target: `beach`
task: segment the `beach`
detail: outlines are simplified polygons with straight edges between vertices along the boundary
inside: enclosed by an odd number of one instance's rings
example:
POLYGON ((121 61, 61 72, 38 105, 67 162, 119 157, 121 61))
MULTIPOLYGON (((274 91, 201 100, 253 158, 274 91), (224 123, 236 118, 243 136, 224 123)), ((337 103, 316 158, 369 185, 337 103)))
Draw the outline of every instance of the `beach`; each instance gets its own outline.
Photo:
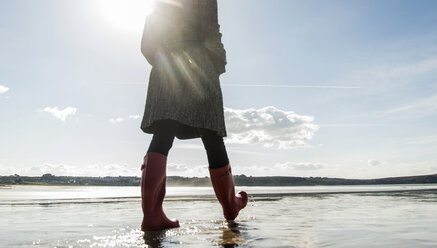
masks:
POLYGON ((2 186, 0 192, 0 230, 0 243, 5 247, 216 247, 399 247, 435 247, 437 243, 436 233, 437 211, 437 185, 378 185, 374 186, 325 186, 303 187, 239 187, 250 193, 249 203, 234 222, 226 222, 222 215, 220 206, 213 194, 212 188, 204 187, 168 187, 164 208, 169 218, 178 218, 181 224, 180 228, 166 230, 158 232, 140 232, 140 226, 142 215, 138 187, 18 186, 2 186))

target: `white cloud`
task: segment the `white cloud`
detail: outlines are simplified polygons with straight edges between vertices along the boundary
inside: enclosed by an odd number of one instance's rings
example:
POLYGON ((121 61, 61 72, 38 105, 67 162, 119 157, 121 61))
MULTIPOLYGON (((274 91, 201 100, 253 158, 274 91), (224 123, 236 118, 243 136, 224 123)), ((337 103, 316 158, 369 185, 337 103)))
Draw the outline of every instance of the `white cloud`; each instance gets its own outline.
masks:
POLYGON ((308 146, 307 142, 313 137, 319 126, 313 123, 314 118, 310 116, 298 115, 293 112, 278 109, 272 106, 268 106, 260 109, 246 109, 242 110, 225 108, 225 117, 228 134, 227 143, 248 144, 262 144, 266 147, 278 146, 283 149, 287 148, 304 147, 308 146))
POLYGON ((188 167, 184 164, 174 164, 171 163, 167 164, 167 167, 169 171, 176 172, 184 172, 188 170, 188 167))
POLYGON ((168 176, 174 176, 195 177, 202 177, 209 176, 208 167, 208 165, 205 165, 189 166, 185 164, 168 163, 167 166, 168 172, 168 176))
POLYGON ((109 122, 114 123, 118 123, 123 122, 128 119, 132 119, 135 120, 140 119, 141 116, 139 115, 129 115, 129 116, 125 118, 126 117, 119 117, 111 118, 110 117, 109 122))
POLYGON ((232 171, 233 175, 239 175, 243 174, 247 176, 250 175, 262 176, 271 175, 273 171, 273 173, 278 172, 275 170, 270 166, 261 166, 257 165, 247 166, 242 166, 236 165, 236 166, 231 164, 232 171))
POLYGON ((295 170, 304 171, 319 170, 325 168, 325 165, 320 163, 301 163, 291 162, 287 162, 285 163, 280 163, 276 164, 276 167, 278 167, 282 169, 293 169, 295 170))
POLYGON ((118 118, 111 118, 109 121, 112 123, 119 123, 124 121, 124 119, 120 117, 118 118))
POLYGON ((256 165, 257 164, 247 165, 242 165, 231 162, 232 170, 234 175, 244 174, 247 176, 295 176, 301 177, 318 176, 323 176, 333 170, 332 166, 326 166, 328 165, 323 163, 307 162, 285 162, 281 163, 256 165))
POLYGON ((9 91, 9 88, 2 85, 0 85, 0 94, 7 93, 5 92, 9 91))
POLYGON ((383 162, 376 160, 371 160, 373 159, 369 160, 368 161, 368 165, 374 166, 378 166, 383 164, 383 162))
POLYGON ((46 112, 51 114, 58 119, 59 119, 65 122, 68 117, 76 114, 77 110, 76 108, 72 107, 68 107, 62 110, 59 110, 58 107, 46 107, 46 108, 38 110, 36 111, 41 112, 46 112))
POLYGON ((43 164, 38 164, 30 166, 23 168, 9 167, 5 167, 0 169, 0 175, 7 175, 18 174, 24 176, 40 176, 44 174, 49 173, 58 176, 91 176, 95 177, 114 176, 114 177, 121 176, 141 176, 140 166, 131 166, 127 164, 103 164, 77 165, 59 164, 45 163, 43 164))

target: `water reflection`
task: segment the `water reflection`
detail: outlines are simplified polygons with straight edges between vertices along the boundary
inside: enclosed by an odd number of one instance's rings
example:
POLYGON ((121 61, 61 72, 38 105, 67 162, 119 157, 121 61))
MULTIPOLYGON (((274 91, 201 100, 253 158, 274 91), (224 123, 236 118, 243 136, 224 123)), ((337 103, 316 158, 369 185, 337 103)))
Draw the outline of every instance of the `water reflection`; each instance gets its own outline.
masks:
MULTIPOLYGON (((218 239, 211 240, 214 245, 219 245, 226 248, 231 247, 236 247, 243 244, 248 243, 244 237, 244 225, 234 221, 223 222, 219 223, 214 220, 213 225, 219 224, 221 226, 219 228, 208 225, 206 226, 202 226, 202 223, 189 223, 188 226, 175 229, 169 229, 157 231, 148 231, 144 232, 143 236, 143 240, 146 247, 155 248, 161 248, 166 247, 171 243, 172 236, 183 236, 189 233, 197 233, 197 237, 206 236, 216 233, 218 234, 218 239)), ((184 240, 185 244, 191 244, 195 240, 184 240)))
POLYGON ((225 226, 221 228, 222 233, 221 238, 219 241, 219 244, 226 248, 231 247, 233 247, 246 243, 246 240, 242 237, 241 232, 240 224, 234 221, 228 221, 226 225, 225 226))
POLYGON ((166 237, 166 233, 170 230, 169 229, 165 229, 165 230, 152 231, 148 231, 144 232, 143 238, 146 245, 146 247, 155 248, 160 248, 164 247, 163 245, 163 241, 164 241, 166 237))

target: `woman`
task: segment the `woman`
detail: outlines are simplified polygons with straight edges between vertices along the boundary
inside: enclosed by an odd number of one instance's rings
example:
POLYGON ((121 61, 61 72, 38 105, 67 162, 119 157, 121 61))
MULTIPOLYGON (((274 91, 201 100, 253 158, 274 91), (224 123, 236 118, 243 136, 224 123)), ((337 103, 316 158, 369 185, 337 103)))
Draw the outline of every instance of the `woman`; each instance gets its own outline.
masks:
POLYGON ((207 153, 210 175, 214 191, 222 207, 224 216, 228 220, 234 220, 241 209, 247 205, 247 194, 243 191, 235 194, 231 169, 223 141, 223 137, 227 136, 224 119, 222 93, 220 88, 219 75, 225 72, 226 54, 221 39, 217 14, 217 0, 156 0, 154 12, 147 17, 142 40, 141 51, 153 68, 150 74, 145 111, 141 125, 141 129, 146 133, 154 134, 141 168, 142 172, 141 189, 143 214, 142 231, 179 227, 179 220, 169 220, 161 209, 165 193, 166 164, 168 153, 175 138, 184 139, 201 138, 207 153))

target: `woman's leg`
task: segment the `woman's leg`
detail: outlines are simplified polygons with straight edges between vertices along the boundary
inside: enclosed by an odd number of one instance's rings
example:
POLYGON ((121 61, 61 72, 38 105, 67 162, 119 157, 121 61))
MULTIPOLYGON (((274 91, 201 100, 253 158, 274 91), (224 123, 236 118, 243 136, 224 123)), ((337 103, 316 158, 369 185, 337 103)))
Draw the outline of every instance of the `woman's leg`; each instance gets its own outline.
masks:
POLYGON ((155 123, 155 131, 151 142, 149 148, 147 152, 154 152, 159 153, 167 157, 170 149, 171 149, 175 136, 176 131, 179 123, 173 120, 167 119, 165 120, 160 120, 155 123))
POLYGON ((211 182, 215 193, 218 200, 222 206, 224 217, 228 220, 234 220, 237 216, 240 210, 246 206, 248 198, 246 192, 241 191, 235 194, 235 188, 231 168, 224 143, 223 138, 219 136, 213 131, 202 129, 201 136, 205 148, 207 152, 211 182))
POLYGON ((159 230, 169 228, 179 227, 179 223, 178 220, 172 220, 167 217, 163 211, 162 205, 165 196, 166 180, 166 170, 167 156, 173 142, 178 125, 177 122, 170 120, 157 121, 155 131, 148 151, 144 159, 142 167, 141 192, 142 201, 143 219, 141 227, 143 231, 159 230))
POLYGON ((204 145, 207 155, 210 170, 211 169, 215 169, 223 167, 229 164, 229 160, 227 154, 226 148, 223 141, 223 138, 217 135, 215 131, 205 129, 201 129, 200 133, 202 141, 204 145))

